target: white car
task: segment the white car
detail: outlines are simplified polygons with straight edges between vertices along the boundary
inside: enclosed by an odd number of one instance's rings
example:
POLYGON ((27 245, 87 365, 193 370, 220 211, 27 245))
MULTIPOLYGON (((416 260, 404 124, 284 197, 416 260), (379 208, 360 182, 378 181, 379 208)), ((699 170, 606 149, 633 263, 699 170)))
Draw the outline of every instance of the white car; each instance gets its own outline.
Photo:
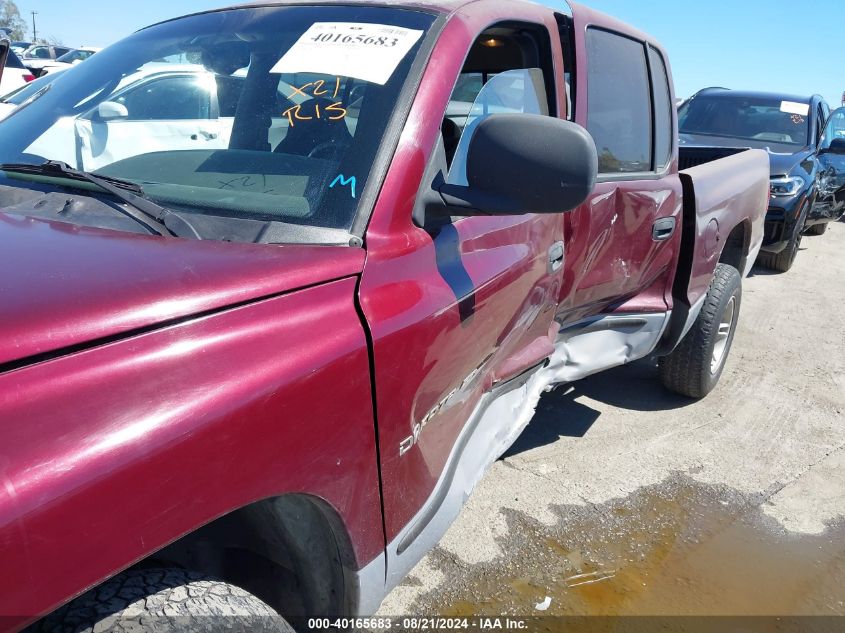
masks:
MULTIPOLYGON (((235 112, 245 78, 245 69, 230 75, 216 75, 200 65, 168 63, 150 63, 123 79, 115 89, 110 99, 78 115, 62 117, 28 147, 26 152, 38 156, 49 156, 81 169, 92 171, 123 159, 143 153, 162 151, 204 149, 226 149, 229 145, 235 112)), ((275 148, 288 131, 289 119, 283 114, 310 98, 293 87, 280 81, 278 99, 267 140, 275 148)), ((349 106, 350 115, 344 121, 353 131, 357 121, 354 104, 349 106)))
POLYGON ((23 64, 14 52, 10 50, 8 56, 0 84, 0 95, 4 95, 26 85, 30 81, 34 80, 34 76, 23 64))
POLYGON ((45 60, 41 66, 41 71, 40 76, 69 68, 87 59, 102 49, 91 47, 83 47, 69 52, 55 60, 45 60))
POLYGON ((20 56, 21 62, 37 76, 40 72, 42 67, 47 63, 53 62, 60 57, 73 50, 71 47, 53 45, 40 43, 42 44, 34 44, 27 49, 20 56))

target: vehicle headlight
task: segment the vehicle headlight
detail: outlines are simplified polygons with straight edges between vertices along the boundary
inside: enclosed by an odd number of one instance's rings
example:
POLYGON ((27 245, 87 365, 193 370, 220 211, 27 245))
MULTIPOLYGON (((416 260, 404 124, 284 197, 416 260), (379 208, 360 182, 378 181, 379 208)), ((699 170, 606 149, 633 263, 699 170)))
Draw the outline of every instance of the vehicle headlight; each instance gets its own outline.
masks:
POLYGON ((770 182, 771 197, 786 197, 793 196, 801 190, 805 184, 804 178, 796 177, 786 177, 772 178, 770 182))

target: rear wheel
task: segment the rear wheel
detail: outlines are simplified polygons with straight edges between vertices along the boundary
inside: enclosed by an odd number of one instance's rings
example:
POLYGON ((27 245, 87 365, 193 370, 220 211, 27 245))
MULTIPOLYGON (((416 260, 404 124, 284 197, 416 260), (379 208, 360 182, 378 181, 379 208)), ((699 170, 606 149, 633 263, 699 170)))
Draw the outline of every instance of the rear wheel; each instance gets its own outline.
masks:
POLYGON ((659 373, 664 386, 677 393, 694 398, 701 398, 708 394, 718 383, 731 347, 738 318, 741 300, 741 276, 737 269, 727 264, 718 264, 702 308, 692 327, 672 353, 659 359, 659 373))
POLYGON ((828 225, 827 221, 822 223, 816 224, 810 227, 806 230, 806 234, 815 236, 822 235, 826 232, 828 225))
POLYGON ((236 586, 193 572, 176 568, 130 570, 118 575, 62 607, 28 629, 31 632, 70 633, 122 633, 126 631, 151 631, 155 633, 186 633, 190 631, 209 632, 223 630, 238 633, 259 632, 294 633, 290 625, 269 606, 254 596, 236 586))

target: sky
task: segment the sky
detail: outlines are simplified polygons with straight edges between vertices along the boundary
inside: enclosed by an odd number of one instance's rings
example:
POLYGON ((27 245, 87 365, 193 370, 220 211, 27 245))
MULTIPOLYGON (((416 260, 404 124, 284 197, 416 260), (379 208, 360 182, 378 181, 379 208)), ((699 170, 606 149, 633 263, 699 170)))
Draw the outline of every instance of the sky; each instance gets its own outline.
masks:
MULTIPOLYGON (((583 4, 612 15, 650 34, 660 42, 668 52, 677 96, 685 98, 704 86, 719 86, 740 89, 765 90, 806 95, 820 92, 832 107, 839 107, 845 86, 845 72, 839 64, 845 57, 845 2, 841 0, 815 0, 808 2, 780 0, 583 0, 583 4)), ((105 46, 146 25, 183 14, 236 3, 225 0, 87 0, 83 3, 60 0, 16 0, 21 13, 31 25, 31 11, 37 11, 36 24, 39 33, 57 38, 69 45, 105 46)))

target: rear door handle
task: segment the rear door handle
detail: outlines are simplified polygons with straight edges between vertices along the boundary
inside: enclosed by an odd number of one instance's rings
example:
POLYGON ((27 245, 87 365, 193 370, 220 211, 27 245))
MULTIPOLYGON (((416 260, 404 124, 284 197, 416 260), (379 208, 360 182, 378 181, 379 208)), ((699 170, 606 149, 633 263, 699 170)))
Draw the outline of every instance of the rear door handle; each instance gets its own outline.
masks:
POLYGON ((564 260, 564 243, 560 241, 553 244, 548 250, 549 266, 549 272, 552 273, 560 269, 564 260))
POLYGON ((668 217, 662 218, 654 222, 653 227, 653 239, 656 241, 663 241, 668 239, 673 235, 676 225, 676 219, 673 217, 668 217))

